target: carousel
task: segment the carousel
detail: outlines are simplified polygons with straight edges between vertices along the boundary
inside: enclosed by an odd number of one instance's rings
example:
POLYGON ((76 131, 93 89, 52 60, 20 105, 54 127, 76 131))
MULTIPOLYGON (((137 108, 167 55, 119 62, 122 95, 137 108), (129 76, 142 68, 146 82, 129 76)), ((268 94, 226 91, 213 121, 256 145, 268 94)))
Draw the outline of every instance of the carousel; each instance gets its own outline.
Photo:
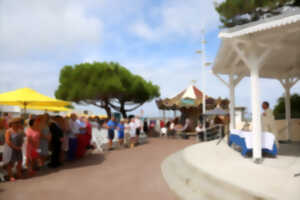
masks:
MULTIPOLYGON (((184 123, 185 119, 190 119, 192 123, 193 128, 196 127, 197 123, 201 118, 203 113, 202 109, 203 97, 203 93, 193 84, 190 85, 190 86, 175 96, 176 97, 170 98, 160 99, 156 101, 157 106, 160 110, 167 111, 180 111, 181 114, 180 121, 184 123)), ((211 97, 207 96, 205 97, 206 109, 208 111, 214 109, 218 106, 224 110, 228 110, 229 100, 227 99, 221 99, 220 97, 216 99, 215 99, 211 97)))

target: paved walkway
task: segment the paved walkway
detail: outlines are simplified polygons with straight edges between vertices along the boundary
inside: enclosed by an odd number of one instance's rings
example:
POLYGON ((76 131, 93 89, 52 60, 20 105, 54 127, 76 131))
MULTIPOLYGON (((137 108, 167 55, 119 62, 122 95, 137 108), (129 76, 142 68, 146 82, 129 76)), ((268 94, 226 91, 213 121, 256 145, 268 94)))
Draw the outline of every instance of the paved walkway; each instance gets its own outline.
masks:
POLYGON ((161 199, 166 200, 175 200, 175 196, 169 189, 163 178, 161 171, 161 163, 167 156, 193 143, 195 141, 187 140, 157 139, 150 139, 148 144, 142 145, 132 149, 127 149, 117 150, 103 154, 99 153, 89 154, 84 159, 72 163, 68 163, 62 168, 56 171, 48 169, 41 172, 35 177, 30 179, 20 180, 13 183, 8 182, 4 183, 0 183, 0 199, 19 200, 48 200, 52 199, 75 200, 97 200, 101 199, 110 200, 119 200, 123 199, 138 200, 142 199, 147 200, 161 199))

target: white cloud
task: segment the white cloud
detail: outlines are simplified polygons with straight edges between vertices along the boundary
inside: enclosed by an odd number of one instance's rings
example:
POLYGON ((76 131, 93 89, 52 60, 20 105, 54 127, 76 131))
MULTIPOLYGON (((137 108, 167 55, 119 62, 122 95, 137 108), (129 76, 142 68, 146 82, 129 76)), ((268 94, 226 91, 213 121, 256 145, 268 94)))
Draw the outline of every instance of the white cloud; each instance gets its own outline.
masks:
POLYGON ((54 97, 54 92, 58 85, 59 71, 59 67, 54 65, 55 64, 40 62, 42 61, 31 61, 29 62, 23 62, 19 63, 15 62, 0 62, 0 72, 1 76, 0 81, 0 93, 25 87, 29 87, 39 91, 40 92, 49 96, 54 97))
POLYGON ((131 31, 135 33, 137 35, 147 40, 154 40, 158 39, 158 38, 160 34, 157 34, 157 31, 153 31, 145 22, 141 20, 142 21, 137 22, 130 27, 131 31))
POLYGON ((188 0, 184 1, 180 0, 172 0, 168 1, 164 1, 162 5, 148 13, 151 16, 144 16, 144 18, 149 18, 155 20, 159 24, 152 24, 144 22, 140 20, 135 22, 130 29, 133 33, 142 38, 150 40, 157 40, 162 38, 166 38, 170 36, 179 36, 186 37, 199 38, 202 29, 204 28, 208 31, 215 30, 218 26, 219 22, 218 15, 214 9, 214 5, 212 0, 205 1, 193 0, 188 0))
POLYGON ((84 6, 83 6, 78 2, 54 0, 48 1, 29 0, 25 1, 11 0, 2 0, 0 3, 0 48, 5 51, 1 51, 1 58, 10 58, 29 55, 28 54, 55 52, 60 53, 67 53, 81 46, 96 44, 100 40, 102 32, 102 23, 100 19, 89 16, 84 6))

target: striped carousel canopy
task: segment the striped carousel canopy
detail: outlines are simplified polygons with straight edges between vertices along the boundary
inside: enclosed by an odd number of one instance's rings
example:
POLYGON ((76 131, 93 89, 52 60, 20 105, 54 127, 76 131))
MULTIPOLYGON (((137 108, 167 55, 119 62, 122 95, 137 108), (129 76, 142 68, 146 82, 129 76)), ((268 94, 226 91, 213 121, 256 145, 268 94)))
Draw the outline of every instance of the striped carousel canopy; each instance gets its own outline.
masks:
MULTIPOLYGON (((201 108, 203 99, 203 93, 193 84, 192 84, 187 88, 185 89, 174 97, 173 98, 169 98, 161 99, 157 100, 156 103, 159 109, 166 110, 177 110, 183 108, 201 108)), ((216 100, 211 97, 206 96, 206 104, 209 109, 212 109, 217 105, 218 101, 225 101, 220 99, 216 100)))

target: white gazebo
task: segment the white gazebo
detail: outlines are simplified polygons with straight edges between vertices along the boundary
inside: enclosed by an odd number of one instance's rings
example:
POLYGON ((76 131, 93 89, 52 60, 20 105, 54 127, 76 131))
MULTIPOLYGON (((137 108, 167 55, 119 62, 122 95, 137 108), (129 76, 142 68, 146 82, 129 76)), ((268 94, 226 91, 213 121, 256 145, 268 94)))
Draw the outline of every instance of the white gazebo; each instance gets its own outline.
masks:
POLYGON ((213 72, 230 90, 230 102, 231 128, 235 128, 234 112, 235 102, 235 87, 244 77, 249 76, 251 80, 251 91, 252 113, 253 132, 254 136, 253 141, 253 157, 255 162, 260 162, 262 157, 261 144, 261 116, 260 93, 260 85, 259 78, 266 78, 277 79, 282 85, 285 91, 285 100, 286 116, 288 131, 288 138, 291 139, 291 121, 290 92, 291 88, 296 84, 300 77, 300 9, 294 9, 284 13, 284 14, 228 29, 220 32, 219 37, 223 40, 213 67, 213 72), (220 75, 229 75, 229 82, 225 81, 220 75))

